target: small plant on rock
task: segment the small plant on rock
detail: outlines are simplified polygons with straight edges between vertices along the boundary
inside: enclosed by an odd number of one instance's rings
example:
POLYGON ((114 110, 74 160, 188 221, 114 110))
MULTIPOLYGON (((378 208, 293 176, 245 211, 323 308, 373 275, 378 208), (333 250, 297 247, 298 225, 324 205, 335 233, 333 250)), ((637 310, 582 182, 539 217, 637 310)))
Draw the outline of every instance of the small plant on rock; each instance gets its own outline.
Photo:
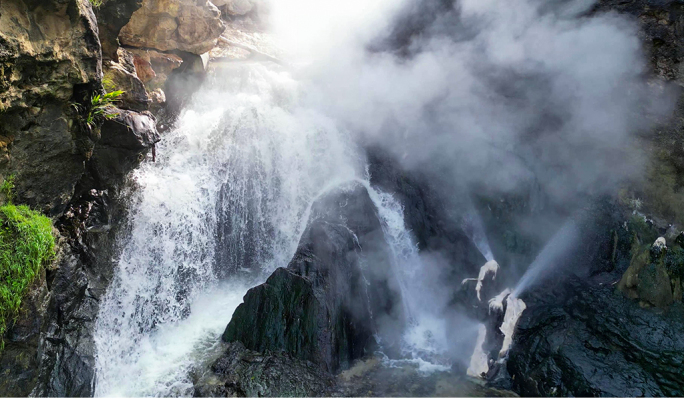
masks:
POLYGON ((103 95, 101 94, 94 94, 91 99, 90 103, 85 106, 77 103, 72 103, 72 105, 78 113, 84 115, 82 121, 89 131, 96 127, 98 121, 105 119, 114 119, 119 113, 107 112, 107 110, 114 105, 125 92, 117 89, 116 91, 108 92, 103 95))

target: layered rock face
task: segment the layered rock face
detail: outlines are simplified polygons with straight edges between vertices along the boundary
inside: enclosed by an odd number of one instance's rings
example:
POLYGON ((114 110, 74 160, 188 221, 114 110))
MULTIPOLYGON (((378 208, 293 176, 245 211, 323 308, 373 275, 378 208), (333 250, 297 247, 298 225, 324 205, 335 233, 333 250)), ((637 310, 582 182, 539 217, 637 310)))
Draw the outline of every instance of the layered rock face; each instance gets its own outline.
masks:
POLYGON ((370 352, 374 343, 373 334, 377 333, 381 336, 400 330, 403 317, 400 307, 400 295, 390 269, 389 253, 374 206, 364 187, 357 183, 350 191, 342 190, 332 193, 317 201, 312 210, 312 218, 303 236, 296 254, 288 267, 277 269, 265 283, 249 291, 226 328, 223 339, 228 342, 242 342, 246 348, 259 352, 270 351, 284 351, 295 358, 312 362, 330 372, 349 367, 352 361, 370 352))
POLYGON ((225 28, 220 18, 220 11, 210 2, 206 0, 145 0, 142 7, 134 13, 127 25, 120 32, 119 39, 123 45, 144 48, 149 48, 162 51, 179 50, 197 54, 205 53, 215 47, 218 38, 225 28))
POLYGON ((99 36, 102 47, 103 59, 118 61, 118 51, 120 44, 118 37, 121 30, 129 21, 132 14, 142 6, 142 0, 107 0, 94 9, 96 15, 99 29, 99 36))
POLYGON ((87 97, 89 92, 100 86, 101 56, 97 25, 88 0, 59 0, 49 1, 13 0, 0 3, 0 63, 2 67, 0 77, 1 102, 0 125, 0 177, 15 175, 18 199, 33 206, 59 213, 63 210, 84 170, 84 163, 93 147, 93 140, 82 132, 76 120, 76 114, 69 102, 87 97))

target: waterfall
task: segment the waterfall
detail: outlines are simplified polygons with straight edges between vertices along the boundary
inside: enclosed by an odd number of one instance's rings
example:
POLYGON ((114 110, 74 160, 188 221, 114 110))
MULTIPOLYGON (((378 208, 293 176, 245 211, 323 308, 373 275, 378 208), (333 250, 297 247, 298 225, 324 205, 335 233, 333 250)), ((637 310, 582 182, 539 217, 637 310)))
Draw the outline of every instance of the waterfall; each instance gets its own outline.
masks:
POLYGON ((296 249, 312 199, 331 181, 349 180, 357 176, 357 159, 347 137, 326 117, 297 105, 297 83, 284 71, 258 64, 240 64, 217 70, 194 96, 180 116, 175 128, 164 136, 157 148, 157 162, 145 164, 130 176, 136 187, 129 210, 130 234, 121 238, 121 253, 111 285, 102 299, 95 332, 96 351, 96 396, 187 396, 192 394, 191 370, 216 355, 219 337, 247 289, 261 282, 275 267, 286 266, 296 249))
POLYGON ((440 305, 431 294, 435 288, 426 277, 425 267, 419 253, 419 249, 405 223, 404 208, 400 202, 390 194, 373 187, 366 180, 361 182, 366 188, 377 210, 385 238, 391 251, 391 263, 401 291, 402 303, 407 320, 407 328, 403 334, 401 348, 408 361, 417 363, 421 370, 429 371, 450 369, 450 364, 441 364, 440 359, 445 354, 447 346, 446 325, 443 315, 439 315, 440 305))

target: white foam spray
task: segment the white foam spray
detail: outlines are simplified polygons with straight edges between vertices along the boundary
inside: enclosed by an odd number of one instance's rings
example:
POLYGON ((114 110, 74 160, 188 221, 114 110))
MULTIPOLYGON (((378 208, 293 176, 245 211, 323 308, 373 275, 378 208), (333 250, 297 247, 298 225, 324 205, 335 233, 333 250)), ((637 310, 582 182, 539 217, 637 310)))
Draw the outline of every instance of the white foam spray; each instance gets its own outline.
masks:
POLYGON ((278 266, 286 266, 296 249, 311 200, 331 181, 348 180, 356 175, 354 149, 330 120, 315 112, 297 107, 297 84, 283 71, 256 64, 240 64, 210 76, 206 86, 199 91, 181 115, 176 128, 165 136, 157 148, 157 162, 145 164, 131 176, 138 184, 130 210, 131 233, 122 244, 122 253, 113 281, 102 301, 95 331, 97 358, 96 396, 185 396, 193 394, 189 373, 190 364, 212 356, 212 345, 230 320, 230 316, 249 286, 260 282, 220 284, 216 272, 223 267, 241 267, 242 257, 229 258, 224 265, 216 262, 216 254, 226 249, 218 246, 216 239, 220 216, 234 226, 230 242, 235 245, 231 253, 239 255, 248 251, 265 274, 278 266))

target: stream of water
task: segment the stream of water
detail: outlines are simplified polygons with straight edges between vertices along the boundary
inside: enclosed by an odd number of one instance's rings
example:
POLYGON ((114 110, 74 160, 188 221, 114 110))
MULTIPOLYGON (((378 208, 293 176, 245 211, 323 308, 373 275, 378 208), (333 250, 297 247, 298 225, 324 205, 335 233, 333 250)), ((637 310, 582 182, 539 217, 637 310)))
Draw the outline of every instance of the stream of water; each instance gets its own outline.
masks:
POLYGON ((277 266, 286 266, 293 254, 305 225, 302 221, 312 200, 330 181, 349 180, 357 176, 357 159, 347 137, 322 115, 296 106, 297 85, 286 72, 259 64, 240 64, 215 72, 182 113, 175 129, 165 135, 157 148, 157 162, 145 164, 131 176, 138 186, 130 207, 131 234, 123 239, 121 255, 113 281, 102 301, 95 333, 97 356, 96 396, 186 396, 192 393, 191 369, 215 355, 218 338, 248 288, 260 282, 277 266), (240 272, 248 267, 259 269, 255 278, 240 272), (231 273, 233 277, 224 283, 222 277, 231 273))

